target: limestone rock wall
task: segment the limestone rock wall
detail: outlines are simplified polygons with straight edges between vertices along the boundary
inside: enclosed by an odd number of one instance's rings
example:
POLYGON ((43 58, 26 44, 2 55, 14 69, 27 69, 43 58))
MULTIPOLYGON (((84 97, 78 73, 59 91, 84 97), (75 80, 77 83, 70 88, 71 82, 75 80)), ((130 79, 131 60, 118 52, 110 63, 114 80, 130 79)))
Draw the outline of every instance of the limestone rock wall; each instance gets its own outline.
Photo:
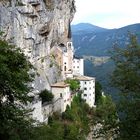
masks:
POLYGON ((49 89, 51 84, 61 80, 61 71, 58 66, 55 60, 55 56, 51 52, 51 50, 58 46, 61 43, 66 44, 69 39, 68 35, 69 29, 69 25, 73 18, 75 11, 74 0, 0 0, 0 29, 3 33, 3 38, 5 38, 9 43, 13 44, 22 49, 32 63, 37 69, 38 74, 35 79, 35 81, 32 85, 36 91, 39 91, 46 88, 49 89))

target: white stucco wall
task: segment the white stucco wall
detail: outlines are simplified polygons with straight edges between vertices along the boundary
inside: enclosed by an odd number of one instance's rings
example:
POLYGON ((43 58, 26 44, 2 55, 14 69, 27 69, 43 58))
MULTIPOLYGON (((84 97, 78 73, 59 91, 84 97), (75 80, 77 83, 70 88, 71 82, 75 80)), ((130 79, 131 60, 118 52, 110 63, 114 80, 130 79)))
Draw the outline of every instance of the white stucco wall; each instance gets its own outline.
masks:
POLYGON ((86 101, 87 105, 88 103, 90 107, 94 107, 95 105, 95 80, 93 79, 94 80, 84 81, 80 81, 80 89, 84 92, 82 94, 82 98, 86 101))
POLYGON ((84 61, 85 60, 81 59, 74 58, 73 61, 73 75, 84 75, 84 61))
POLYGON ((68 53, 66 51, 63 55, 63 70, 65 73, 65 66, 66 68, 66 72, 69 68, 68 61, 68 53))
POLYGON ((62 106, 63 106, 62 108, 63 112, 62 110, 63 113, 66 109, 66 106, 69 105, 69 107, 71 103, 71 99, 70 88, 68 87, 62 87, 64 88, 60 87, 62 88, 58 87, 52 87, 52 92, 54 95, 54 100, 58 100, 57 99, 62 97, 63 101, 64 102, 62 106))

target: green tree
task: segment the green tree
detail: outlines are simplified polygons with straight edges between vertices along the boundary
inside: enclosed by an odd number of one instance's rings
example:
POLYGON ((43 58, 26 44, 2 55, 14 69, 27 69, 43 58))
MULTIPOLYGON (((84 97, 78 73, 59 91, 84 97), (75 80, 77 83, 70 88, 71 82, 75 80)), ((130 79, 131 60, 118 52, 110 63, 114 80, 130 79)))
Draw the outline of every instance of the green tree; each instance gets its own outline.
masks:
POLYGON ((96 80, 95 87, 95 93, 96 91, 95 96, 95 101, 97 105, 99 101, 102 96, 102 85, 97 81, 96 80))
POLYGON ((41 90, 39 97, 40 95, 40 99, 41 98, 43 103, 46 102, 53 101, 51 100, 55 97, 54 96, 51 92, 46 89, 42 91, 41 90))
POLYGON ((71 91, 75 92, 75 91, 79 90, 80 86, 80 84, 78 80, 74 79, 67 79, 65 82, 71 85, 70 86, 71 91))
POLYGON ((28 117, 29 112, 25 109, 25 105, 29 100, 28 94, 31 89, 28 84, 33 80, 33 76, 29 71, 32 67, 32 66, 20 49, 16 48, 15 47, 10 45, 5 41, 0 40, 0 139, 6 140, 10 139, 11 140, 24 139, 28 139, 30 131, 29 130, 31 126, 31 123, 28 117))
POLYGON ((63 132, 64 134, 63 124, 59 121, 53 121, 53 122, 50 127, 50 125, 44 125, 37 127, 33 129, 34 134, 31 139, 28 140, 63 140, 63 132))
POLYGON ((111 139, 110 138, 115 136, 117 133, 118 117, 116 109, 116 106, 114 102, 113 102, 111 97, 109 96, 102 96, 100 99, 96 108, 96 111, 93 117, 94 124, 96 125, 101 124, 101 128, 100 126, 98 130, 97 128, 97 136, 102 136, 107 139, 111 139))
POLYGON ((127 47, 123 49, 116 47, 112 53, 112 58, 114 61, 116 67, 113 73, 112 77, 112 81, 113 85, 119 89, 120 93, 120 100, 118 106, 120 108, 118 108, 120 119, 120 126, 119 124, 120 132, 120 139, 135 140, 136 140, 140 139, 140 45, 138 44, 137 39, 135 35, 130 34, 130 44, 126 46, 127 47))
POLYGON ((62 118, 63 120, 74 121, 74 118, 72 112, 71 114, 71 109, 67 104, 66 111, 62 113, 62 118))

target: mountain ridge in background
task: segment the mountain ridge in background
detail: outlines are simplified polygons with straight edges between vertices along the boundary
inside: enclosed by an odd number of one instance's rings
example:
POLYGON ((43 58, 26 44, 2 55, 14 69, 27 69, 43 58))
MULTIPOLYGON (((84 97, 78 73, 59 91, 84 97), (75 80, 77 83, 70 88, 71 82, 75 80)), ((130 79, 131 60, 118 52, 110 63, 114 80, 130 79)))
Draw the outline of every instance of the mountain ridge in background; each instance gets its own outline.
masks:
POLYGON ((119 47, 123 48, 124 47, 129 44, 129 33, 133 33, 133 34, 137 35, 138 40, 140 43, 140 23, 129 25, 116 29, 107 29, 92 25, 93 24, 84 23, 80 23, 82 24, 73 25, 71 26, 72 32, 73 43, 75 48, 75 54, 78 56, 83 56, 85 60, 85 75, 92 76, 96 77, 97 81, 101 82, 106 93, 107 92, 114 92, 113 88, 110 86, 109 81, 110 74, 111 74, 114 68, 113 61, 112 63, 110 59, 106 59, 109 61, 103 61, 110 56, 109 52, 113 47, 113 45, 117 43, 119 47), (98 66, 98 62, 100 63, 98 66))
POLYGON ((122 47, 128 44, 129 42, 128 34, 129 32, 134 33, 138 35, 139 38, 140 34, 140 23, 126 26, 121 28, 115 29, 106 29, 96 26, 91 26, 91 23, 88 29, 88 27, 87 26, 90 24, 85 23, 84 26, 82 22, 82 26, 81 25, 81 24, 76 25, 72 25, 72 35, 74 46, 76 51, 74 52, 78 55, 93 55, 100 56, 109 55, 108 52, 112 47, 114 43, 118 43, 120 47, 122 47), (86 28, 82 28, 81 27, 84 27, 86 26, 86 28), (80 27, 82 29, 79 30, 80 27), (90 28, 90 31, 89 29, 90 28))
POLYGON ((102 32, 107 30, 109 30, 95 25, 93 25, 89 23, 78 23, 80 24, 72 25, 72 30, 74 33, 78 33, 81 32, 79 33, 85 32, 83 33, 88 32, 86 33, 91 32, 102 32))

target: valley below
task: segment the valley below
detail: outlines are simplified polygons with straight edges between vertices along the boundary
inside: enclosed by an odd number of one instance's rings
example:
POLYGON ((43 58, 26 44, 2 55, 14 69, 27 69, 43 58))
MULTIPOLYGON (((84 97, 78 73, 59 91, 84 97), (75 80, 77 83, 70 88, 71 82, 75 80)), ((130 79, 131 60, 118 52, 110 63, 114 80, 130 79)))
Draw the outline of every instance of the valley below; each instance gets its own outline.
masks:
POLYGON ((102 57, 98 56, 83 56, 84 60, 88 60, 91 61, 94 66, 100 66, 106 63, 110 60, 110 57, 108 56, 100 56, 102 57))
POLYGON ((93 24, 85 23, 81 23, 76 25, 72 25, 72 35, 75 52, 76 57, 77 56, 85 58, 84 59, 85 67, 84 65, 85 75, 90 76, 96 77, 96 81, 99 81, 102 85, 104 91, 112 96, 114 100, 117 100, 116 89, 111 86, 110 77, 114 69, 114 65, 112 60, 110 58, 110 53, 113 49, 115 45, 116 46, 120 48, 125 48, 129 43, 130 42, 129 37, 129 33, 134 34, 138 37, 138 42, 140 42, 140 24, 135 24, 116 29, 107 29, 92 25, 93 24))

